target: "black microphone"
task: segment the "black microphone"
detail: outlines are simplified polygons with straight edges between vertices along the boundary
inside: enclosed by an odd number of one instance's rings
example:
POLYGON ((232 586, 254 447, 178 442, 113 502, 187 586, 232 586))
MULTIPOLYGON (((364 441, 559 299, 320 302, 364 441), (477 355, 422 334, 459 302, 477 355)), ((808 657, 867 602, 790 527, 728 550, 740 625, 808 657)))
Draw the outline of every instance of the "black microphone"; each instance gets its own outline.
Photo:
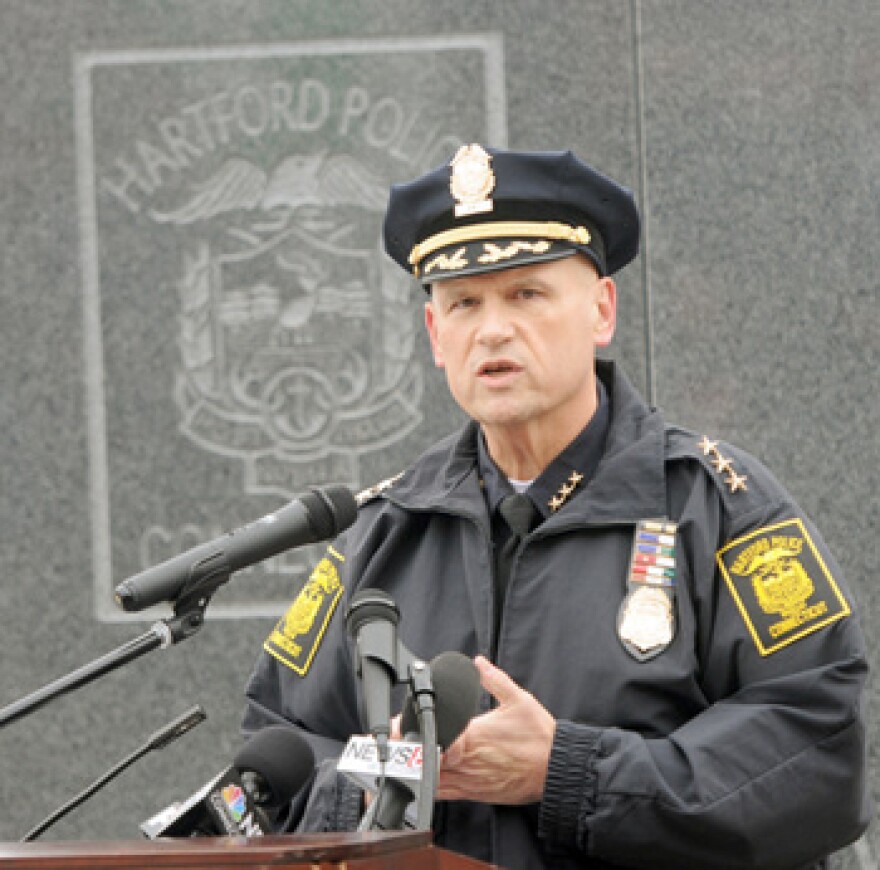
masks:
POLYGON ((311 747, 295 729, 282 725, 274 725, 258 731, 237 753, 232 764, 186 800, 171 805, 141 824, 140 829, 150 840, 162 837, 190 837, 228 835, 260 836, 274 831, 266 811, 282 807, 302 788, 313 774, 315 761, 311 747))
POLYGON ((20 841, 25 842, 32 841, 52 825, 82 803, 136 761, 151 751, 163 748, 182 736, 205 719, 206 715, 200 706, 196 706, 153 733, 147 742, 112 768, 93 783, 28 832, 20 841))
POLYGON ((390 708, 392 687, 398 680, 398 657, 397 626, 399 619, 399 611, 391 597, 381 590, 369 588, 361 590, 353 595, 346 616, 346 624, 349 635, 355 641, 357 649, 357 672, 362 681, 364 703, 368 729, 375 739, 380 763, 387 762, 391 712, 390 708))
POLYGON ((357 502, 349 489, 343 486, 330 486, 323 490, 315 488, 277 511, 212 541, 198 546, 123 581, 115 589, 116 602, 127 612, 139 611, 163 601, 176 601, 189 580, 197 576, 226 579, 234 572, 269 558, 285 550, 333 538, 352 524, 357 516, 357 502))
MULTIPOLYGON (((479 673, 471 659, 458 652, 445 652, 432 659, 430 666, 435 699, 437 743, 444 751, 457 739, 477 711, 480 691, 479 673)), ((375 809, 371 805, 368 815, 367 825, 382 830, 399 830, 403 827, 406 808, 417 796, 411 788, 401 781, 388 778, 374 798, 375 809)), ((420 739, 420 729, 416 704, 410 695, 404 704, 401 720, 401 731, 408 742, 420 739)), ((427 798, 433 801, 433 794, 427 798)))

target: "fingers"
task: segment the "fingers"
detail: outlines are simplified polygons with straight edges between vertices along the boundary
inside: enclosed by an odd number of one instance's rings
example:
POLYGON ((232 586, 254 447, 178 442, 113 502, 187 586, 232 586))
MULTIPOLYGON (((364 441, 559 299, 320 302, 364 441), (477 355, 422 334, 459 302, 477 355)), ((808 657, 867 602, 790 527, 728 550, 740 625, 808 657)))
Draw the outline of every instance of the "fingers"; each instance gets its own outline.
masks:
POLYGON ((390 720, 390 739, 397 740, 402 739, 401 726, 402 714, 397 714, 390 720))
POLYGON ((493 664, 483 656, 477 656, 474 661, 480 676, 481 684, 501 705, 514 701, 523 690, 502 670, 493 664))
POLYGON ((442 758, 444 767, 455 767, 460 764, 466 751, 465 746, 466 738, 463 732, 446 750, 443 754, 442 758))
POLYGON ((465 730, 444 754, 440 774, 438 796, 442 799, 464 799, 506 804, 529 803, 540 799, 543 790, 556 721, 537 699, 484 657, 478 656, 475 660, 483 688, 498 700, 497 707, 472 719, 465 730))

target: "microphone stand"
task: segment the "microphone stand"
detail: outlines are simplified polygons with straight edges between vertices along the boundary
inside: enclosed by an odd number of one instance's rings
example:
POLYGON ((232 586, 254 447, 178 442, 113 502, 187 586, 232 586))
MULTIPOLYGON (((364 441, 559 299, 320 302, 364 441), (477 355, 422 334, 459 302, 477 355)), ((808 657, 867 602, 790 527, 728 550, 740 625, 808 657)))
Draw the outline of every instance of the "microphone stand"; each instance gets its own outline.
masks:
MULTIPOLYGON (((402 643, 398 642, 396 663, 386 662, 394 673, 396 681, 408 683, 415 705, 420 725, 422 752, 422 776, 417 789, 416 803, 417 809, 416 830, 431 830, 434 802, 438 777, 438 749, 434 703, 434 692, 430 666, 422 660, 412 655, 402 643), (401 671, 406 672, 406 679, 401 679, 401 671)), ((364 831, 373 830, 382 796, 380 788, 363 818, 358 830, 364 831)))
POLYGON ((22 837, 20 842, 31 842, 52 825, 80 805, 100 789, 149 752, 163 748, 186 733, 205 719, 206 715, 201 707, 196 706, 152 734, 147 742, 114 766, 89 786, 51 814, 22 837))
POLYGON ((438 777, 438 750, 434 704, 434 693, 430 668, 424 661, 416 659, 408 663, 409 681, 419 720, 422 739, 422 778, 419 784, 417 803, 417 830, 431 830, 434 802, 438 777))
POLYGON ((192 567, 190 576, 173 602, 174 617, 154 623, 148 631, 93 661, 0 709, 0 728, 37 710, 56 698, 75 690, 159 647, 165 648, 193 636, 204 624, 205 611, 214 592, 230 578, 231 572, 223 557, 208 559, 192 567))

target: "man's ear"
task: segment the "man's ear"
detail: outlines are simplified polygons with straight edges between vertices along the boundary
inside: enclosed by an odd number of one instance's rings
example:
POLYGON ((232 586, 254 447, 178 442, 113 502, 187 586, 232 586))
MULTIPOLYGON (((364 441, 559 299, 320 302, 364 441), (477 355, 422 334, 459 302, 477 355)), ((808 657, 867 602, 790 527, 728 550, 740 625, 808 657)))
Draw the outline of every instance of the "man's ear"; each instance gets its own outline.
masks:
POLYGON ((607 347, 613 339, 616 329, 616 316, 617 302, 616 285, 611 277, 604 277, 599 279, 596 289, 596 317, 594 325, 594 343, 599 347, 607 347))
POLYGON ((424 310, 424 315, 425 325, 429 338, 435 365, 437 368, 444 368, 445 365, 440 347, 438 335, 438 329, 434 307, 433 300, 429 300, 425 303, 424 310))

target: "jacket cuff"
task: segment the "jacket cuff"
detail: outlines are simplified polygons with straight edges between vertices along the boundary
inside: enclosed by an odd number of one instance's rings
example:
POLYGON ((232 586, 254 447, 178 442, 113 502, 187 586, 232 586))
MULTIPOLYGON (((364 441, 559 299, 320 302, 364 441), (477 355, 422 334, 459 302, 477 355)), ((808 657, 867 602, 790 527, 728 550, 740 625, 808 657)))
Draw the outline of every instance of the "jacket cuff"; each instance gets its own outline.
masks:
POLYGON ((342 774, 338 774, 339 779, 333 824, 331 830, 335 831, 346 832, 356 831, 359 825, 363 808, 363 790, 342 774))
POLYGON ((603 729, 558 720, 549 762, 544 792, 539 808, 538 835, 550 846, 575 849, 583 853, 587 853, 587 822, 595 810, 596 798, 596 778, 595 764, 598 753, 598 742, 603 729))
POLYGON ((311 787, 305 789, 293 800, 305 805, 293 810, 284 830, 294 830, 298 832, 318 832, 355 831, 359 825, 363 801, 363 791, 347 776, 336 770, 337 759, 331 758, 318 763, 311 787), (298 818, 299 822, 294 828, 290 826, 290 821, 298 818))

